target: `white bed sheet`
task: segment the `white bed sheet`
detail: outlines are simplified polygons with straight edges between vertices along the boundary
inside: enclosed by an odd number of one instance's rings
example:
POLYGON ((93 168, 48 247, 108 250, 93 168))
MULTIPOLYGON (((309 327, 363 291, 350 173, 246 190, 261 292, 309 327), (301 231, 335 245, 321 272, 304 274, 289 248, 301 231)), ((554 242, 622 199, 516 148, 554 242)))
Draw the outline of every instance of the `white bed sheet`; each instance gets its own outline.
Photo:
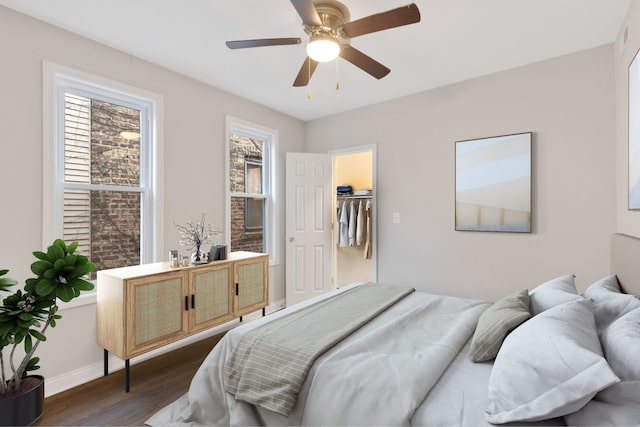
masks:
MULTIPOLYGON (((469 356, 470 339, 451 363, 416 411, 411 421, 411 425, 420 426, 493 426, 485 420, 485 411, 488 406, 488 396, 487 387, 493 362, 473 363, 469 356)), ((531 423, 505 424, 506 425, 537 426, 562 426, 566 425, 561 417, 555 419, 531 423)))
POLYGON ((479 301, 415 292, 393 306, 321 357, 316 361, 298 397, 298 404, 288 419, 271 412, 258 409, 262 422, 266 425, 409 425, 414 411, 474 331, 477 319, 489 304, 479 301))
POLYGON ((454 425, 488 425, 484 417, 487 401, 487 387, 491 363, 474 364, 468 357, 468 345, 479 316, 490 304, 485 302, 426 294, 416 292, 398 303, 319 358, 314 365, 300 393, 297 404, 289 418, 237 401, 223 390, 221 383, 224 360, 246 330, 324 298, 327 294, 231 330, 212 351, 196 374, 188 393, 149 419, 147 423, 151 425, 454 425))

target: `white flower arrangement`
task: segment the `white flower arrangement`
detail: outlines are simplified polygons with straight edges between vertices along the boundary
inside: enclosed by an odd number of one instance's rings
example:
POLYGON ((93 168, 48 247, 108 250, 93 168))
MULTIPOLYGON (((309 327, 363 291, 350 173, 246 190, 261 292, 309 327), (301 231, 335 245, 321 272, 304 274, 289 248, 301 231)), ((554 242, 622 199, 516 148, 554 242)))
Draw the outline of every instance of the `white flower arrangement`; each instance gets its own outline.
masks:
POLYGON ((194 259, 191 261, 201 262, 203 254, 201 250, 202 245, 206 243, 215 242, 219 241, 222 235, 221 231, 213 229, 210 224, 205 224, 206 214, 202 212, 200 221, 192 222, 188 222, 185 227, 174 223, 181 236, 180 244, 184 246, 189 250, 194 252, 194 259))

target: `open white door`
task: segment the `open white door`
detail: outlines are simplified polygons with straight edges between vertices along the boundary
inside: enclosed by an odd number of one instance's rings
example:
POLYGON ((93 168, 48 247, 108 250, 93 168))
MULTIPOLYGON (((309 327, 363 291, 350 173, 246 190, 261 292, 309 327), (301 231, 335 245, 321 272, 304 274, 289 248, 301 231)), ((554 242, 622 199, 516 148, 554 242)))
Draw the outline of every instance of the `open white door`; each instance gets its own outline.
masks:
POLYGON ((291 305, 331 289, 332 255, 332 163, 331 156, 327 154, 297 153, 286 153, 286 306, 291 305))

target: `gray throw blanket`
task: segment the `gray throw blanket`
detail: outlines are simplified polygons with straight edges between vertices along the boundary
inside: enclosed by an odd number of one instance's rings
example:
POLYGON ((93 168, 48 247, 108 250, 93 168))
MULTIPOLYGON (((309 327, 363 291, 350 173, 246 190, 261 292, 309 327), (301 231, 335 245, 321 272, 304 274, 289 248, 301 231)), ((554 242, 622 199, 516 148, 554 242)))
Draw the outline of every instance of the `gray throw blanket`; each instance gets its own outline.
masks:
POLYGON ((377 284, 365 284, 339 294, 256 328, 244 334, 224 366, 224 388, 238 400, 244 401, 285 416, 289 415, 293 409, 299 391, 313 363, 318 357, 391 306, 415 290, 413 289, 377 284))

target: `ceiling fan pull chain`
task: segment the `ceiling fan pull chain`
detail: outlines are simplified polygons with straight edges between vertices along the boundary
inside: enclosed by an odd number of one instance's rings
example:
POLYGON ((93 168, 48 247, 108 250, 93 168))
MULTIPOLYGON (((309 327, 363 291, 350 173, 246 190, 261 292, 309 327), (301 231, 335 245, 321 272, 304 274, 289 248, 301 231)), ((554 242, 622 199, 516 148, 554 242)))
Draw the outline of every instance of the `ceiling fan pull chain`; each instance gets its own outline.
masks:
POLYGON ((336 90, 339 90, 339 58, 336 58, 336 90))

